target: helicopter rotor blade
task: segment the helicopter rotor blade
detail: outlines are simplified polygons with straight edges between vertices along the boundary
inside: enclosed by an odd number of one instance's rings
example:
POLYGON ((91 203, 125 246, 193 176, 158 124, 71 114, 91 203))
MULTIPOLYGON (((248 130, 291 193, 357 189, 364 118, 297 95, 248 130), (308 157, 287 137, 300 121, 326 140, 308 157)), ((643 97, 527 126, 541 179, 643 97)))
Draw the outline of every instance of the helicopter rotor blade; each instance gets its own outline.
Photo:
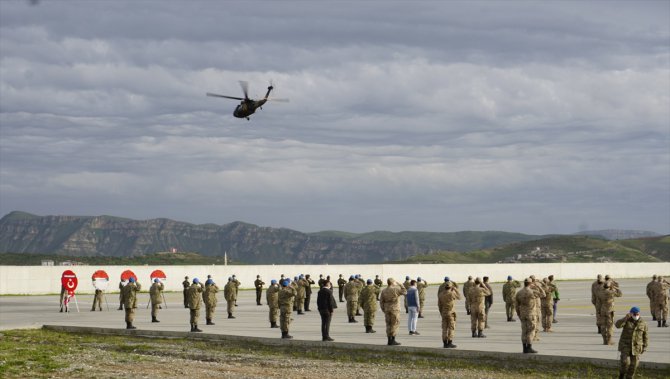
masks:
POLYGON ((286 103, 290 102, 290 99, 286 98, 269 98, 267 99, 268 101, 279 102, 286 103))
POLYGON ((244 98, 236 97, 229 96, 216 94, 212 93, 206 93, 206 96, 215 97, 225 98, 229 99, 240 100, 245 100, 244 98))
POLYGON ((248 100, 249 99, 248 94, 248 82, 246 81, 239 81, 239 83, 243 91, 245 97, 243 98, 246 100, 248 100))

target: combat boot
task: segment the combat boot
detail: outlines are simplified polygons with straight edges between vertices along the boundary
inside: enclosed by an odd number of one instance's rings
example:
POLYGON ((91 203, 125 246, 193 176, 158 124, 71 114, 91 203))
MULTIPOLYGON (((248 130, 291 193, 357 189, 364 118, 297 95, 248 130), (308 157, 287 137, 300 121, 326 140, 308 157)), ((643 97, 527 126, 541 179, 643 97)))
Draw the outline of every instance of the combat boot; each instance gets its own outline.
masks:
POLYGON ((193 332, 201 332, 203 331, 199 329, 197 324, 194 324, 194 327, 193 332))
POLYGON ((271 322, 271 328, 278 328, 278 324, 277 326, 276 322, 271 322))
POLYGON ((486 337, 481 330, 479 331, 478 332, 477 337, 480 338, 486 338, 486 337))
POLYGON ((657 322, 657 327, 661 327, 662 325, 662 320, 658 319, 657 322))
POLYGON ((365 330, 366 333, 370 333, 370 328, 371 330, 370 326, 366 325, 365 324, 365 328, 366 332, 365 330))
POLYGON ((206 325, 215 325, 215 323, 213 323, 211 319, 206 319, 206 325))
POLYGON ((390 338, 392 338, 392 345, 400 345, 402 344, 396 341, 396 337, 394 336, 390 338))
POLYGON ((522 343, 523 347, 523 353, 526 354, 528 353, 528 344, 524 343, 522 343))
POLYGON ((458 345, 454 345, 452 340, 448 340, 447 345, 444 347, 449 348, 456 348, 457 346, 458 345))
POLYGON ((372 329, 372 326, 369 327, 370 329, 369 333, 376 333, 376 331, 372 329))
POLYGON ((154 316, 152 316, 152 323, 156 323, 161 322, 154 316))
POLYGON ((282 332, 282 338, 285 339, 292 339, 293 337, 288 334, 288 332, 282 332))
POLYGON ((355 315, 356 316, 362 316, 362 315, 358 310, 355 315))
POLYGON ((127 329, 138 329, 131 323, 127 323, 127 329))
POLYGON ((662 325, 660 326, 664 327, 668 327, 667 322, 667 320, 663 320, 662 323, 662 325))
POLYGON ((527 347, 527 353, 536 353, 538 352, 533 349, 532 348, 532 344, 528 344, 527 347))
POLYGON ((303 315, 305 313, 302 311, 298 310, 297 314, 299 315, 303 315))
POLYGON ((228 319, 235 319, 235 318, 232 313, 229 312, 228 315, 228 319))
POLYGON ((475 330, 472 330, 472 338, 476 338, 477 336, 477 334, 475 330))
POLYGON ((190 325, 191 329, 190 327, 190 332, 193 332, 194 330, 194 325, 192 322, 190 325))
POLYGON ((448 348, 449 341, 447 340, 443 340, 443 348, 448 348))

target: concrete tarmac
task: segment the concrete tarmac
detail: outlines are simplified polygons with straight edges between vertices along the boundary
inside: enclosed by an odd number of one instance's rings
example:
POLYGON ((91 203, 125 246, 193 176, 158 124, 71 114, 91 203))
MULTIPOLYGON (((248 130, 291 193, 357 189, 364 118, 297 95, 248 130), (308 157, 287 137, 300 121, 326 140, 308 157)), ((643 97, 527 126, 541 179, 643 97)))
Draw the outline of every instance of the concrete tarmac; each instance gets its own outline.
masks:
MULTIPOLYGON (((552 327, 553 333, 539 332, 540 341, 534 343, 533 347, 540 355, 618 360, 617 345, 621 331, 615 328, 614 346, 603 345, 602 338, 597 332, 594 309, 590 301, 591 281, 567 281, 558 283, 561 300, 558 305, 557 322, 552 327)), ((119 303, 118 293, 110 293, 106 295, 109 310, 103 302, 103 311, 91 311, 93 295, 83 295, 71 303, 70 313, 59 313, 58 295, 44 296, 0 296, 0 330, 24 328, 39 328, 44 324, 125 329, 124 312, 117 310, 119 303)), ((507 322, 502 294, 502 283, 493 283, 494 303, 489 315, 489 329, 484 330, 487 338, 471 338, 470 317, 466 315, 463 299, 457 303, 457 325, 454 342, 461 351, 522 353, 522 346, 520 338, 521 330, 519 322, 507 322)), ((221 277, 214 327, 205 325, 203 304, 199 326, 205 333, 251 337, 280 338, 281 330, 269 328, 268 310, 263 290, 262 307, 255 304, 255 291, 240 291, 234 319, 227 319, 226 303, 222 296, 224 281, 221 277)), ((615 299, 615 320, 624 316, 633 305, 639 306, 649 327, 650 346, 640 361, 667 367, 670 362, 670 328, 658 328, 649 311, 649 301, 645 294, 646 285, 650 279, 618 280, 624 297, 615 299)), ((139 306, 136 312, 135 326, 142 330, 173 331, 189 332, 189 310, 184 308, 182 293, 165 293, 167 304, 158 314, 159 323, 151 323, 150 309, 147 308, 149 283, 142 283, 144 291, 139 295, 139 306)), ((442 349, 441 320, 437 307, 437 285, 428 286, 424 316, 418 323, 419 336, 409 336, 406 315, 401 309, 401 321, 397 339, 403 346, 442 349)), ((375 334, 366 334, 362 316, 356 317, 358 323, 348 323, 345 303, 339 303, 331 324, 331 337, 338 342, 379 345, 386 345, 384 315, 379 309, 376 314, 375 334)), ((296 340, 321 341, 319 316, 316 306, 317 288, 313 290, 310 311, 301 316, 294 313, 290 333, 296 340)), ((334 296, 338 299, 338 290, 334 287, 334 296)))

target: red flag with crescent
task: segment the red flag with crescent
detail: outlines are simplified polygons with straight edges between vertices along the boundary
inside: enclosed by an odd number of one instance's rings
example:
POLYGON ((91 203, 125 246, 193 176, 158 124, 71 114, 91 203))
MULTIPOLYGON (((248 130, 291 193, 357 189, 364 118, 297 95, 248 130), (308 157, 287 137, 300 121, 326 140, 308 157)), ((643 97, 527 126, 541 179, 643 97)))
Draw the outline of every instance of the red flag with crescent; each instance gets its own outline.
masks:
POLYGON ((70 296, 73 296, 78 284, 78 280, 75 273, 73 271, 69 270, 65 270, 62 274, 61 280, 61 284, 63 285, 70 296))
POLYGON ((126 270, 121 273, 121 281, 128 282, 131 277, 133 277, 137 282, 137 277, 133 271, 129 270, 126 270))
POLYGON ((154 279, 158 279, 162 282, 164 282, 166 280, 166 276, 164 272, 161 270, 155 270, 150 274, 150 278, 153 283, 154 279))
POLYGON ((103 291, 107 289, 109 281, 109 277, 107 273, 103 270, 96 270, 92 275, 92 282, 94 287, 99 290, 103 290, 103 291))

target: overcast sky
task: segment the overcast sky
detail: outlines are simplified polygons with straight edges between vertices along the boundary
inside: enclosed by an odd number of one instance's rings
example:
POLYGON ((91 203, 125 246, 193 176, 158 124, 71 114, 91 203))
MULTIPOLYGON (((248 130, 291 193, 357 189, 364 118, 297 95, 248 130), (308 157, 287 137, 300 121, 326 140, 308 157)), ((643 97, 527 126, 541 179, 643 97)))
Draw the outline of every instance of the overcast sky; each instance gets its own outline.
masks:
POLYGON ((239 221, 303 231, 340 230, 355 232, 419 230, 426 231, 497 230, 537 234, 616 228, 670 233, 670 1, 520 1, 439 1, 423 2, 351 1, 245 2, 199 1, 41 1, 33 6, 29 1, 0 1, 0 216, 16 209, 42 215, 110 215, 139 219, 164 217, 197 224, 239 221), (271 79, 278 97, 290 97, 290 103, 269 103, 248 121, 231 116, 238 101, 204 96, 207 91, 240 97, 239 79, 249 81, 251 96, 263 96, 271 79))

